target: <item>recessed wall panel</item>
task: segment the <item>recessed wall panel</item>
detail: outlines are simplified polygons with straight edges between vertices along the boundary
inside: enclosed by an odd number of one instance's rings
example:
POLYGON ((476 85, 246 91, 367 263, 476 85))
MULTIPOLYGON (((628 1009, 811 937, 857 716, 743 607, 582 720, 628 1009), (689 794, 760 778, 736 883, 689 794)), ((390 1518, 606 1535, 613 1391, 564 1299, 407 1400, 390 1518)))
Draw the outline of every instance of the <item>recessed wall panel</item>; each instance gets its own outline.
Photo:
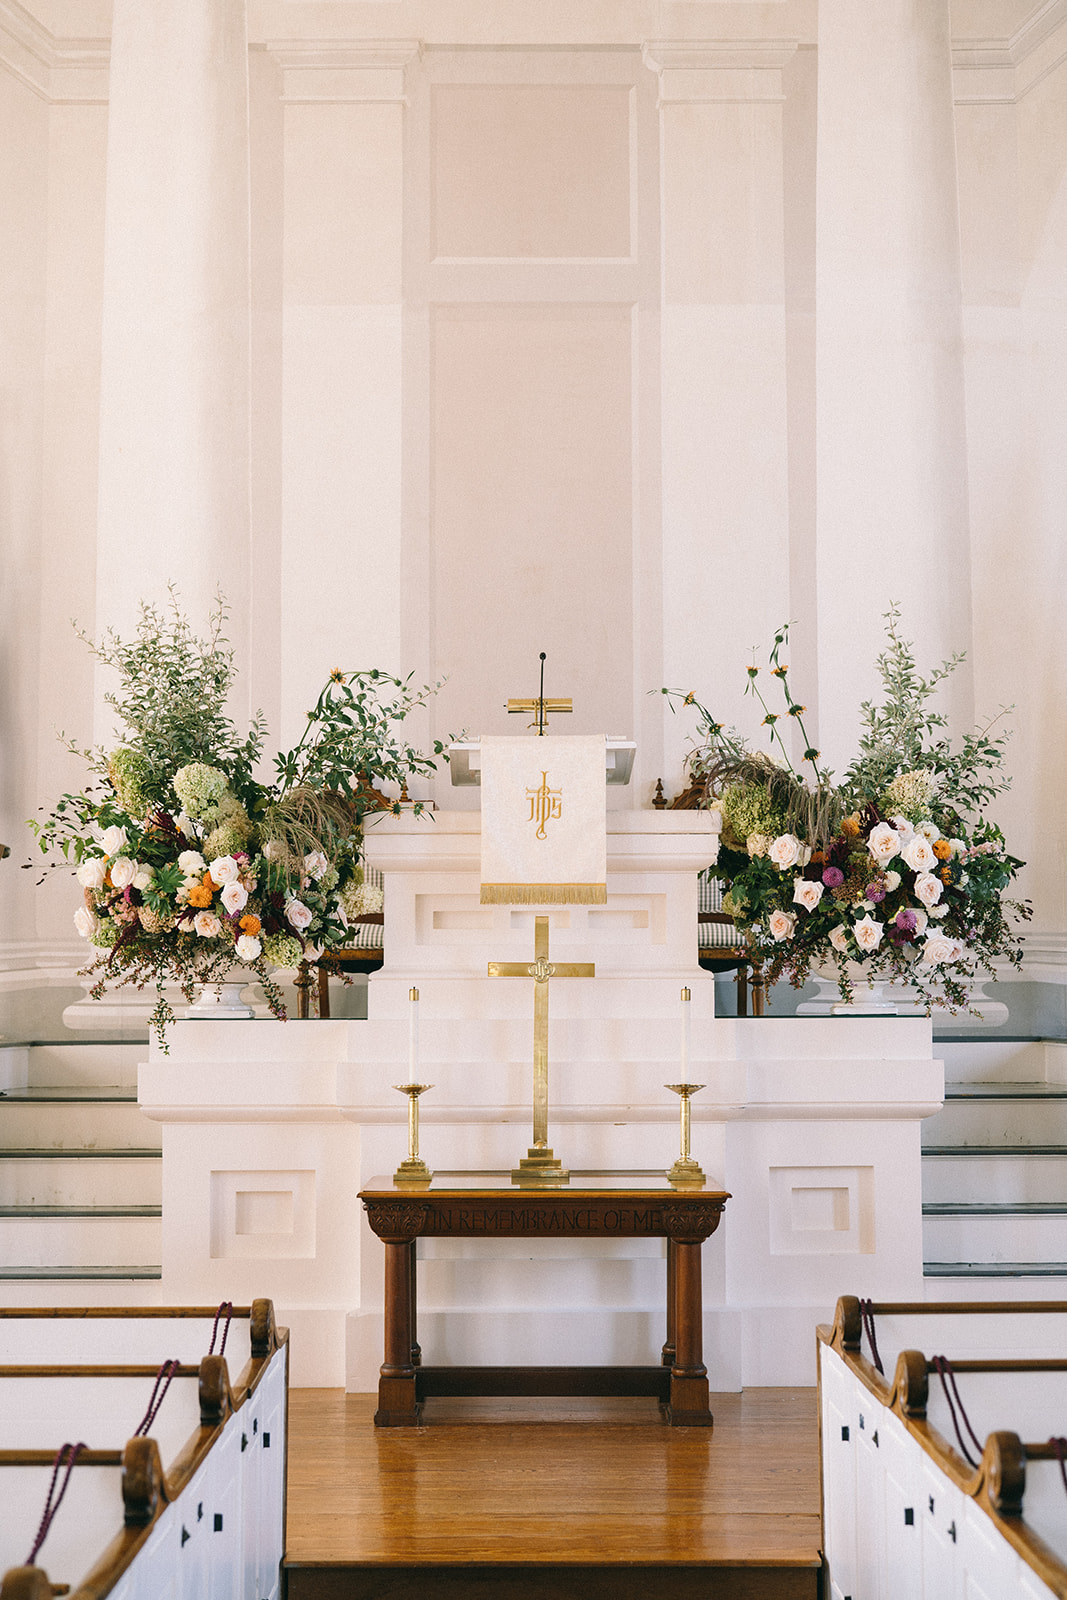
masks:
POLYGON ((438 258, 598 259, 630 257, 631 89, 629 85, 468 85, 436 85, 432 105, 433 195, 432 253, 438 258))
POLYGON ((431 520, 436 675, 449 677, 439 701, 441 729, 520 733, 524 724, 503 712, 507 697, 536 694, 540 650, 548 652, 546 695, 572 695, 576 713, 552 723, 553 732, 627 732, 632 714, 632 541, 631 310, 625 305, 439 306, 432 317, 431 520))

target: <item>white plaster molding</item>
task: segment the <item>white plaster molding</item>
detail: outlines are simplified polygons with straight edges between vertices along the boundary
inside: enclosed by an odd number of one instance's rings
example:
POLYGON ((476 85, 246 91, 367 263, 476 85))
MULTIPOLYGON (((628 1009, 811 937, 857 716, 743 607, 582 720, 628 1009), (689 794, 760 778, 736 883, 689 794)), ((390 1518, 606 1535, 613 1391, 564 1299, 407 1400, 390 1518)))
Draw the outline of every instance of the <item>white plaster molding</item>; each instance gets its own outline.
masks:
POLYGON ((1009 37, 960 39, 952 47, 955 104, 1016 104, 1067 59, 1067 0, 1046 0, 1009 37))
POLYGON ((797 40, 776 39, 770 40, 646 42, 642 50, 644 64, 659 75, 659 105, 765 102, 776 103, 785 99, 781 73, 800 46, 797 40))
POLYGON ((77 985, 76 971, 87 963, 90 953, 84 941, 77 940, 21 940, 0 942, 0 987, 49 986, 65 983, 77 985))
POLYGON ((421 58, 423 46, 419 40, 382 40, 365 42, 280 40, 267 42, 265 48, 282 73, 282 99, 284 104, 391 103, 406 104, 405 79, 407 67, 421 58))
POLYGON ((15 0, 0 0, 0 64, 48 104, 106 103, 108 67, 110 48, 107 40, 87 38, 58 39, 15 0))

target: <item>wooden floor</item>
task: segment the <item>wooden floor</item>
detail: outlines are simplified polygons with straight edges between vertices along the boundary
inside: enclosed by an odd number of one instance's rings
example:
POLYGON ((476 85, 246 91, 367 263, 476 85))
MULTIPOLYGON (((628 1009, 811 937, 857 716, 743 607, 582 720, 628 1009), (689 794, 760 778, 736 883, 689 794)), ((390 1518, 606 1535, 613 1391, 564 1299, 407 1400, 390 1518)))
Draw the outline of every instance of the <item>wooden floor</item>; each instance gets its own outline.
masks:
POLYGON ((635 1600, 663 1593, 676 1600, 810 1600, 819 1595, 820 1526, 815 1390, 757 1389, 712 1397, 713 1429, 671 1429, 662 1424, 655 1400, 435 1400, 426 1402, 425 1428, 381 1430, 372 1426, 375 1397, 295 1388, 290 1394, 290 1450, 286 1563, 289 1600, 547 1600, 635 1600))

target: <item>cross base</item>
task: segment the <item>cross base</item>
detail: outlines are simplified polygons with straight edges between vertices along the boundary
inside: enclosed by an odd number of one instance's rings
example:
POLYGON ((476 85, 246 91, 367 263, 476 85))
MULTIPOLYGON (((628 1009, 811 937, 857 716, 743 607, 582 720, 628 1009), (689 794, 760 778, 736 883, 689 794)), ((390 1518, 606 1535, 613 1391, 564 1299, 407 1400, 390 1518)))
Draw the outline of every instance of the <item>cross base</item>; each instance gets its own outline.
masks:
POLYGON ((551 1148, 533 1146, 528 1149, 527 1157, 521 1158, 518 1166, 511 1173, 512 1182, 522 1187, 547 1187, 560 1186, 569 1183, 570 1173, 554 1155, 551 1148))

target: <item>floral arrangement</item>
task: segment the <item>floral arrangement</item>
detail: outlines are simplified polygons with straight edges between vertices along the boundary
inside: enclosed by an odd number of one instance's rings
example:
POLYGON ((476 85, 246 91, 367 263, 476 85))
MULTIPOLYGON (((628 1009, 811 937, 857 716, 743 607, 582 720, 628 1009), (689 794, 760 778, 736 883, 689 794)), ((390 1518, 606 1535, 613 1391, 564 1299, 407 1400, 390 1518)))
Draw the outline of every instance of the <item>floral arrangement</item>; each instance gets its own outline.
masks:
POLYGON ((273 1015, 285 1017, 282 993, 270 973, 345 947, 353 919, 381 909, 381 892, 366 885, 360 859, 362 818, 371 810, 401 809, 375 786, 384 782, 399 785, 405 802, 408 780, 432 772, 437 764, 401 738, 402 721, 436 692, 377 671, 331 672, 295 748, 274 757, 274 781, 256 778, 266 735, 261 714, 242 738, 224 709, 235 675, 233 653, 223 635, 227 608, 219 596, 206 639, 195 638, 172 593, 169 614, 143 604, 134 640, 125 642, 109 631, 99 645, 80 634, 97 659, 118 671, 121 688, 105 697, 126 731, 125 741, 110 752, 67 747, 86 759, 96 778, 81 793, 63 795, 44 820, 30 823, 51 866, 73 866, 84 894, 74 924, 96 953, 84 973, 98 978, 90 993, 98 999, 109 985, 156 985, 157 1003, 150 1019, 162 1043, 173 1012, 164 991, 175 980, 190 1001, 197 986, 221 983, 236 964, 260 980, 273 1015))
POLYGON ((900 636, 898 608, 886 613, 888 645, 878 659, 884 702, 863 702, 859 754, 837 785, 804 730, 804 707, 793 697, 781 652, 788 640, 787 625, 777 632, 767 667, 784 697, 784 710, 773 711, 761 691, 759 667, 749 666, 747 691, 759 701, 772 752, 752 752, 736 732, 724 728, 691 692, 661 691, 698 713, 699 741, 689 758, 691 773, 723 818, 718 859, 708 872, 726 887, 723 903, 757 959, 764 961, 768 986, 784 976, 800 988, 816 963, 836 972, 842 997, 851 1001, 856 963, 866 978, 898 978, 915 986, 925 1005, 962 1009, 980 972, 993 978, 995 959, 1019 966, 1023 957, 1012 921, 1030 916, 1029 904, 1006 899, 1004 893, 1023 863, 1007 853, 1002 833, 985 814, 989 801, 1011 783, 1002 770, 1007 733, 990 725, 951 745, 944 717, 929 707, 930 697, 964 658, 956 654, 924 678, 917 669, 911 644, 900 636), (794 723, 803 753, 800 772, 795 770, 782 729, 794 723))

